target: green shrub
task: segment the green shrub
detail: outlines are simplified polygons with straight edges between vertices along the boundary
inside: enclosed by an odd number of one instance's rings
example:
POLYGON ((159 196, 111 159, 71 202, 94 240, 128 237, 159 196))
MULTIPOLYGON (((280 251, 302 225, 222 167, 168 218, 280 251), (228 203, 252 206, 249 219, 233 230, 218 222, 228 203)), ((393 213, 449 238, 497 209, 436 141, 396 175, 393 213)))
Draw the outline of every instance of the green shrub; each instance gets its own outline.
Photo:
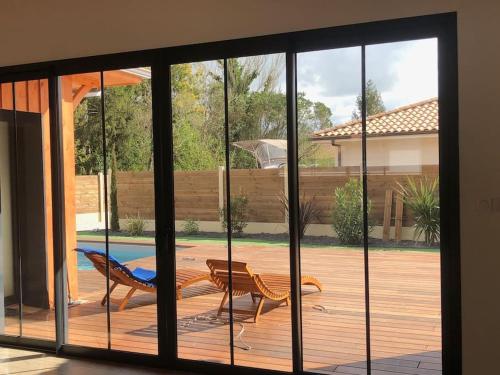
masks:
POLYGON ((430 179, 426 177, 417 180, 408 177, 406 185, 398 183, 399 189, 399 193, 403 196, 403 201, 412 211, 415 222, 414 227, 415 227, 414 238, 417 241, 423 233, 425 244, 429 246, 438 242, 440 238, 440 217, 439 194, 439 182, 438 178, 430 179))
MULTIPOLYGON (((355 245, 361 244, 363 240, 363 190, 361 181, 352 178, 342 187, 337 187, 334 194, 335 198, 335 204, 332 216, 332 226, 336 233, 339 240, 342 244, 355 245)), ((368 215, 371 210, 371 202, 368 200, 368 215)), ((369 232, 373 227, 369 222, 369 232)))
MULTIPOLYGON (((232 233, 236 236, 240 236, 244 229, 248 224, 248 213, 247 215, 248 198, 243 195, 238 195, 240 196, 231 197, 231 221, 232 233)), ((225 207, 219 211, 220 220, 224 230, 227 230, 227 217, 226 213, 227 209, 225 207)))
POLYGON ((200 230, 199 228, 199 224, 197 220, 193 218, 187 218, 185 221, 183 228, 183 231, 188 235, 193 235, 198 234, 200 230))
POLYGON ((127 231, 130 235, 135 237, 140 236, 144 234, 145 224, 145 220, 141 218, 139 214, 136 215, 138 216, 132 217, 127 216, 127 231))

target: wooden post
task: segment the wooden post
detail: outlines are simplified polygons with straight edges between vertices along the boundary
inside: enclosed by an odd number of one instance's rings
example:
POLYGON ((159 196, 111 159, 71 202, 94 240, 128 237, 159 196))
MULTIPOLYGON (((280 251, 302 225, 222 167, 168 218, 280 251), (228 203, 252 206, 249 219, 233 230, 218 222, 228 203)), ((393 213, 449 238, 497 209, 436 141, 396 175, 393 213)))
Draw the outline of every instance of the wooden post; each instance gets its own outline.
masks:
POLYGON ((54 283, 53 229, 52 211, 51 158, 50 129, 50 119, 48 93, 48 80, 39 80, 39 86, 30 82, 29 86, 31 89, 30 93, 29 108, 30 111, 36 111, 37 106, 41 114, 43 144, 44 184, 45 208, 44 206, 46 231, 46 246, 47 276, 47 284, 49 304, 50 308, 55 308, 54 283), (39 97, 38 103, 32 96, 36 94, 37 88, 39 97))
MULTIPOLYGON (((288 203, 288 172, 287 167, 286 165, 283 169, 283 193, 286 200, 288 203)), ((288 216, 286 210, 284 210, 284 223, 288 223, 288 216)))
POLYGON ((402 229, 403 204, 403 200, 401 195, 397 193, 396 198, 396 203, 395 224, 395 237, 396 243, 399 243, 401 239, 402 229))
POLYGON ((76 230, 76 226, 75 177, 75 163, 74 112, 72 82, 72 76, 65 76, 61 78, 61 103, 62 123, 63 153, 64 175, 65 222, 66 259, 68 282, 68 297, 70 301, 78 300, 78 282, 77 253, 73 250, 77 247, 76 230))
POLYGON ((390 239, 391 216, 392 210, 392 203, 393 193, 392 189, 387 189, 385 193, 384 215, 383 220, 383 241, 389 241, 390 239))
POLYGON ((219 166, 218 169, 218 204, 219 212, 221 212, 224 208, 224 179, 225 167, 223 166, 219 166))

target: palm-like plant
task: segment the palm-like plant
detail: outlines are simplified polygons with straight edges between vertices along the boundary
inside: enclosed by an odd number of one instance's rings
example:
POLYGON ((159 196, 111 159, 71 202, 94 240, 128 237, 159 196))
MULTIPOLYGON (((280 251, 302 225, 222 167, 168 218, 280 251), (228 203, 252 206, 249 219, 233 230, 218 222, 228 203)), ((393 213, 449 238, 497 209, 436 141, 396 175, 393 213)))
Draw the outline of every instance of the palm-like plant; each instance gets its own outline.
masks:
MULTIPOLYGON (((317 205, 315 200, 315 196, 308 198, 306 196, 304 191, 299 201, 299 239, 303 239, 307 229, 312 222, 318 218, 320 211, 317 205)), ((289 216, 289 205, 288 198, 283 191, 278 198, 283 206, 287 219, 289 216)))
POLYGON ((439 194, 439 182, 438 178, 431 179, 426 176, 418 180, 409 177, 405 185, 398 183, 399 191, 405 204, 410 208, 413 213, 415 222, 415 231, 414 236, 415 240, 421 237, 423 233, 426 245, 431 245, 440 241, 440 217, 439 194))

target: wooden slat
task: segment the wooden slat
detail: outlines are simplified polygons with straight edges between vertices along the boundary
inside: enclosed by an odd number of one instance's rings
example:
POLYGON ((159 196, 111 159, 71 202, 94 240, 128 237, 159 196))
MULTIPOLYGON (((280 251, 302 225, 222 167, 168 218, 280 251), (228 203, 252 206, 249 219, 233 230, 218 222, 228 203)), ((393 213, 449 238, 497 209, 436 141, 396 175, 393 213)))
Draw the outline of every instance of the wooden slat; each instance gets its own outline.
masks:
POLYGON ((18 111, 28 111, 28 82, 24 81, 20 82, 15 82, 15 87, 16 103, 15 103, 17 112, 18 111))
MULTIPOLYGON (((372 367, 380 375, 441 375, 440 262, 438 253, 391 250, 370 251, 372 367)), ((362 249, 322 248, 302 247, 302 272, 316 277, 324 284, 324 292, 314 292, 314 287, 302 287, 304 364, 306 370, 334 375, 359 374, 365 372, 364 266, 362 249)), ((254 307, 249 296, 234 297, 234 307, 243 313, 235 316, 235 364, 291 371, 291 308, 284 305, 277 307, 271 302, 265 302, 259 324, 252 323, 251 314, 242 312, 254 307), (237 336, 241 328, 240 323, 244 323, 243 341, 253 348, 246 351, 237 336)), ((217 311, 223 293, 207 281, 184 289, 184 300, 177 302, 179 357, 228 363, 229 327, 224 321, 212 322, 210 317, 217 311)), ((115 305, 111 305, 111 342, 114 349, 154 354, 157 350, 156 301, 154 293, 138 292, 124 311, 118 312, 115 305)), ((105 291, 105 279, 94 270, 80 270, 79 275, 80 298, 84 303, 69 308, 69 343, 95 347, 106 347, 106 308, 98 304, 105 291)), ((247 263, 255 273, 284 274, 289 273, 288 249, 278 247, 242 246, 235 243, 233 247, 233 260, 247 263)), ((207 258, 226 259, 227 250, 224 246, 211 244, 179 243, 188 246, 177 252, 177 269, 205 269, 207 258)), ((24 315, 23 331, 27 336, 53 338, 53 315, 42 313, 24 315)), ((130 267, 155 268, 155 257, 150 257, 128 262, 130 267)), ((129 289, 119 286, 114 293, 116 298, 123 297, 129 289)), ((16 321, 9 316, 7 329, 15 333, 16 321)))
POLYGON ((390 238, 390 230, 392 207, 392 199, 393 193, 392 189, 387 189, 385 195, 384 213, 383 224, 383 240, 387 242, 390 238))
POLYGON ((13 101, 12 88, 12 84, 10 83, 2 83, 0 86, 1 93, 2 99, 2 105, 1 109, 10 110, 14 109, 13 108, 13 101))
POLYGON ((40 113, 41 110, 40 106, 41 102, 40 91, 40 82, 37 80, 27 81, 28 87, 28 95, 27 97, 28 107, 27 109, 29 112, 40 113))

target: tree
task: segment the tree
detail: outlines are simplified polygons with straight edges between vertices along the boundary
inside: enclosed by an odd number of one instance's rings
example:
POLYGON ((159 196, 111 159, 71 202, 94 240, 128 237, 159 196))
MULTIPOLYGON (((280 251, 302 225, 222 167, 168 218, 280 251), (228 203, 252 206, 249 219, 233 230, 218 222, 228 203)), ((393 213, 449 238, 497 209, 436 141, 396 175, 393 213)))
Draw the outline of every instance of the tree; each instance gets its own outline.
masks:
MULTIPOLYGON (((372 80, 368 80, 366 86, 366 108, 367 116, 369 116, 384 112, 386 111, 385 106, 383 102, 382 97, 375 84, 372 80)), ((358 120, 361 118, 362 108, 362 96, 361 94, 356 97, 356 105, 357 109, 352 113, 352 117, 354 120, 358 120)))
POLYGON ((114 149, 116 156, 116 166, 117 170, 138 171, 144 171, 151 170, 153 156, 152 133, 151 85, 149 80, 144 80, 140 84, 105 88, 104 92, 105 114, 105 124, 106 138, 108 150, 114 149))
MULTIPOLYGON (((106 88, 104 97, 105 103, 105 131, 108 153, 113 147, 116 153, 116 163, 117 170, 127 170, 140 171, 151 170, 153 160, 151 98, 150 82, 146 80, 138 85, 106 88)), ((101 111, 101 97, 86 97, 75 110, 75 155, 76 173, 81 174, 94 174, 103 171, 103 155, 101 111)))
MULTIPOLYGON (((172 66, 171 74, 174 170, 202 170, 213 169, 225 164, 225 112, 223 62, 219 61, 214 64, 180 64, 172 66)), ((270 139, 286 139, 287 131, 286 95, 279 90, 280 76, 284 69, 283 56, 270 58, 262 56, 228 60, 228 89, 229 143, 245 140, 270 139)), ((105 87, 105 131, 108 154, 113 149, 115 153, 116 170, 147 171, 153 168, 152 122, 151 105, 151 81, 146 80, 135 86, 105 87)), ((78 174, 94 174, 103 170, 101 108, 100 97, 86 97, 75 111, 76 170, 78 174)), ((325 104, 308 100, 303 93, 299 93, 298 103, 300 159, 304 160, 315 152, 317 147, 309 140, 313 131, 332 126, 331 111, 325 104)), ((246 151, 231 146, 230 154, 232 168, 256 168, 255 158, 246 151)))
MULTIPOLYGON (((207 109, 213 111, 222 106, 222 115, 224 102, 219 92, 214 91, 209 96, 216 95, 218 99, 214 109, 206 100, 204 81, 206 73, 200 70, 194 70, 191 64, 173 65, 172 72, 173 127, 174 169, 187 171, 192 170, 214 169, 223 162, 223 144, 216 140, 206 128, 207 109)), ((218 120, 220 124, 216 127, 222 132, 224 123, 222 116, 218 120)))
MULTIPOLYGON (((271 139, 286 139, 287 131, 286 95, 278 90, 280 73, 284 70, 282 57, 278 56, 270 60, 266 57, 259 56, 245 59, 231 59, 227 61, 228 71, 228 91, 229 139, 230 143, 244 140, 271 139)), ((330 109, 324 103, 316 102, 307 99, 304 93, 298 93, 299 159, 304 160, 317 151, 317 146, 310 141, 311 133, 315 130, 332 126, 331 118, 332 114, 330 109)), ((246 151, 236 148, 231 148, 231 164, 233 168, 256 168, 254 157, 246 151)), ((211 87, 216 91, 223 93, 223 61, 218 61, 218 71, 209 73, 212 79, 211 87)), ((218 118, 219 114, 210 112, 208 122, 214 124, 208 127, 223 135, 223 119, 218 118), (217 119, 213 122, 212 115, 217 119)), ((216 100, 224 101, 223 95, 219 95, 216 100)), ((223 110, 223 101, 217 106, 223 110)))
POLYGON ((83 100, 75 111, 75 157, 76 173, 80 175, 86 175, 95 174, 103 171, 102 132, 102 127, 100 117, 100 103, 99 98, 91 97, 83 100))
POLYGON ((315 128, 321 130, 329 128, 333 126, 331 119, 332 113, 331 109, 321 102, 315 102, 313 107, 315 120, 316 121, 315 128))

